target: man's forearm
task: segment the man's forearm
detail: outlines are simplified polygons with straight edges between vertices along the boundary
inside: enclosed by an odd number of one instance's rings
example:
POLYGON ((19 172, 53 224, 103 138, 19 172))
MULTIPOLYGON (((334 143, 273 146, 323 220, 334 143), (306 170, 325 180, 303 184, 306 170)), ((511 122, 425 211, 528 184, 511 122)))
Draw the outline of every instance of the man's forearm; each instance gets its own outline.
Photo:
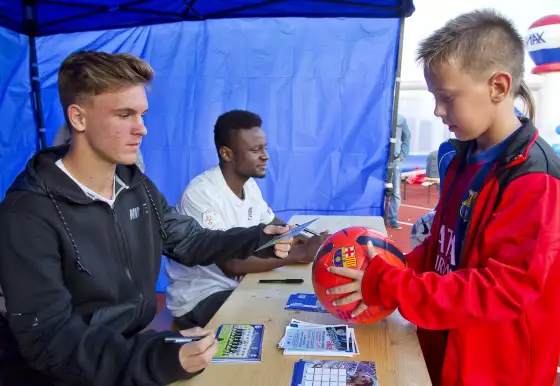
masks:
POLYGON ((241 276, 246 274, 266 272, 289 264, 293 264, 293 262, 288 259, 266 258, 259 258, 255 256, 252 256, 246 259, 231 259, 219 264, 218 265, 225 275, 232 277, 237 276, 241 276))
POLYGON ((266 272, 283 266, 307 262, 304 254, 308 253, 305 245, 300 244, 298 245, 293 245, 288 257, 284 259, 272 258, 261 258, 254 256, 252 256, 246 259, 231 259, 217 264, 220 269, 228 276, 234 277, 252 273, 257 273, 266 272))

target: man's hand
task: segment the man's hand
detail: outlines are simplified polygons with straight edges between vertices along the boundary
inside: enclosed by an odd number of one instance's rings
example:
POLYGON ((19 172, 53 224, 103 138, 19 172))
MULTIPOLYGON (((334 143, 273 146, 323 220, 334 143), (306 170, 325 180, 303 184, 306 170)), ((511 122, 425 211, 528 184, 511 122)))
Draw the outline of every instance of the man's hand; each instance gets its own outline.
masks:
MULTIPOLYGON (((290 239, 283 240, 274 245, 274 253, 277 257, 282 259, 287 257, 289 253, 291 248, 291 244, 293 243, 293 238, 288 238, 290 239)), ((269 225, 264 228, 264 233, 271 235, 279 235, 287 232, 290 230, 290 226, 269 225)))
MULTIPOLYGON (((336 306, 343 305, 355 302, 361 300, 360 303, 350 316, 355 317, 367 309, 367 307, 363 301, 362 292, 362 282, 364 271, 350 268, 338 267, 334 267, 330 266, 327 271, 353 280, 351 283, 327 289, 327 295, 344 294, 348 293, 350 295, 337 299, 332 303, 336 306)), ((367 246, 368 256, 370 260, 376 257, 377 253, 372 243, 368 242, 367 246)))
POLYGON ((203 329, 199 327, 197 327, 179 332, 184 336, 205 336, 200 341, 183 344, 179 352, 179 360, 183 369, 190 373, 196 373, 207 367, 210 363, 218 348, 218 343, 212 330, 203 329))
POLYGON ((287 258, 295 263, 309 263, 313 262, 316 254, 318 250, 321 245, 330 235, 328 231, 324 231, 318 236, 314 236, 308 239, 304 242, 293 246, 287 258))

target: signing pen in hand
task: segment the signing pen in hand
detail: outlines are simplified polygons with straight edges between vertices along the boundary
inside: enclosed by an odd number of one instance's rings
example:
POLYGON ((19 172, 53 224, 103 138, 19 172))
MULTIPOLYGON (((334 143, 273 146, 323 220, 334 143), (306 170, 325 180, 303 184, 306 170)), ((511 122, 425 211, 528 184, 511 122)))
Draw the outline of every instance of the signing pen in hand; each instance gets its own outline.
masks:
MULTIPOLYGON (((182 344, 195 342, 205 338, 205 336, 193 337, 184 336, 180 337, 166 337, 165 340, 166 343, 175 343, 182 344)), ((222 342, 223 338, 219 338, 217 340, 222 342)))

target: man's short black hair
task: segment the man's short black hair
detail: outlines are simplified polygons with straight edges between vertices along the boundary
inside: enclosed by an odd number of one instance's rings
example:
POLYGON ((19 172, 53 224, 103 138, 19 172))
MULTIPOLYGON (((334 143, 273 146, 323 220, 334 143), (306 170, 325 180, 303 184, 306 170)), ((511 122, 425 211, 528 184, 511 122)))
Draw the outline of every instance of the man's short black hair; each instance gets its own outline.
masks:
POLYGON ((255 127, 262 127, 262 120, 259 115, 245 110, 233 110, 220 115, 215 123, 214 132, 214 137, 215 145, 219 155, 219 151, 222 146, 230 147, 232 135, 231 137, 232 131, 251 129, 255 127))

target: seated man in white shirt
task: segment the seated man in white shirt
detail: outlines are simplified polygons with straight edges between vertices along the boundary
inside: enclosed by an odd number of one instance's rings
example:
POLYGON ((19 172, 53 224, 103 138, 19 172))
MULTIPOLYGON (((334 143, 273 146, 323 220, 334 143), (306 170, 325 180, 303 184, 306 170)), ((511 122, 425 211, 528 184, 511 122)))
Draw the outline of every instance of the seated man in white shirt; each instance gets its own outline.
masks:
MULTIPOLYGON (((253 178, 265 178, 268 158, 266 136, 262 128, 262 119, 257 115, 247 111, 235 110, 226 113, 219 117, 215 125, 214 138, 220 161, 219 165, 202 173, 193 179, 184 191, 178 210, 182 214, 188 214, 206 228, 224 230, 235 227, 248 227, 262 223, 282 223, 264 201, 260 190, 253 178)), ((205 326, 237 286, 239 282, 231 278, 251 273, 265 272, 287 264, 307 263, 312 262, 318 247, 326 239, 327 234, 312 237, 293 247, 287 259, 260 259, 252 256, 245 260, 235 259, 219 265, 186 267, 169 259, 165 259, 165 268, 169 281, 167 292, 167 306, 174 317, 177 325, 181 328, 205 326)))

